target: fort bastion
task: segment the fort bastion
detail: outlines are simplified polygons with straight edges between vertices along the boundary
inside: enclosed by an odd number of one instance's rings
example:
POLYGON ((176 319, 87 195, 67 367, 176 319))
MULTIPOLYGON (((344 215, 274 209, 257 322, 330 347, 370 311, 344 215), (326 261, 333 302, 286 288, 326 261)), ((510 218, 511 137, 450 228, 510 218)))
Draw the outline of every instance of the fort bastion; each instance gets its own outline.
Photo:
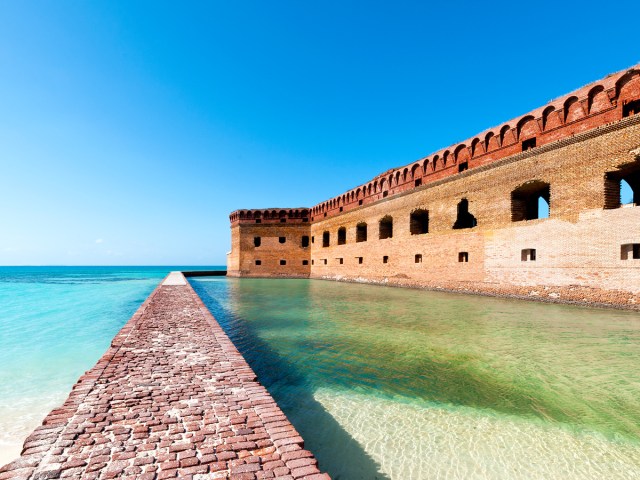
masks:
POLYGON ((622 295, 625 303, 640 301, 640 208, 635 208, 640 199, 640 64, 572 92, 522 116, 400 168, 391 169, 361 185, 310 208, 280 208, 237 210, 230 214, 232 247, 228 255, 228 275, 243 277, 305 277, 469 291, 529 295, 562 295, 587 300, 613 304, 612 295, 622 295), (623 203, 621 187, 632 190, 633 198, 623 203))

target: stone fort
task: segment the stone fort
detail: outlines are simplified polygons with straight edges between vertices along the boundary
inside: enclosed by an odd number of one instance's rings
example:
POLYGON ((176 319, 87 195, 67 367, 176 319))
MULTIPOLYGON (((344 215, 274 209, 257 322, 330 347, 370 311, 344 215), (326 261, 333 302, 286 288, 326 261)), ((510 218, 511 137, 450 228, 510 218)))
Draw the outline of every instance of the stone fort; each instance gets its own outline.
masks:
POLYGON ((531 112, 405 166, 388 170, 367 182, 310 208, 278 208, 237 210, 230 214, 232 247, 227 257, 228 275, 242 277, 305 277, 496 294, 625 305, 640 303, 640 208, 635 208, 640 198, 640 63, 559 98, 531 112))

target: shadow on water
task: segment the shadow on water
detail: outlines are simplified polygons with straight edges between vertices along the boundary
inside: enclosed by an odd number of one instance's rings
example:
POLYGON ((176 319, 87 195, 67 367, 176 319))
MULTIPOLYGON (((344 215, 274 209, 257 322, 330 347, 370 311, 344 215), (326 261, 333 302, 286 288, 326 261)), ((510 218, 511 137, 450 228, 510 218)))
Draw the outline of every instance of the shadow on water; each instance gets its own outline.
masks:
MULTIPOLYGON (((357 479, 378 480, 389 480, 388 476, 380 472, 380 467, 355 440, 314 397, 316 388, 294 364, 281 356, 260 339, 251 324, 222 304, 215 298, 197 281, 191 281, 192 286, 257 375, 260 382, 265 386, 292 423, 305 440, 305 447, 312 451, 318 460, 320 469, 329 473, 334 480, 357 479)), ((234 294, 239 302, 242 294, 236 290, 234 294)))

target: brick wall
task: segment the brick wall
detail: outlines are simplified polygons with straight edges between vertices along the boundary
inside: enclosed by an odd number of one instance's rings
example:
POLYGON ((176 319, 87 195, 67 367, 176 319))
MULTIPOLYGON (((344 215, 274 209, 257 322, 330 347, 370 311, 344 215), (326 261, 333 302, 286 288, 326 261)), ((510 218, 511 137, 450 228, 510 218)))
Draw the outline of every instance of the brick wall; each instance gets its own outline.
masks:
POLYGON ((632 69, 591 85, 539 109, 510 126, 489 131, 486 142, 475 142, 447 150, 431 158, 425 175, 420 164, 380 174, 370 196, 356 190, 308 210, 311 222, 297 225, 258 224, 250 212, 232 213, 232 251, 229 271, 240 276, 288 275, 433 287, 445 284, 447 288, 489 290, 498 286, 564 286, 640 293, 640 259, 623 258, 622 245, 640 244, 640 207, 619 207, 620 178, 640 175, 640 115, 628 111, 640 97, 640 71, 632 69), (541 194, 550 204, 550 218, 524 219, 536 209, 530 199, 541 194), (411 232, 411 213, 420 210, 428 213, 428 234, 418 228, 411 232), (261 248, 253 247, 253 235, 263 235, 275 239, 282 231, 293 238, 283 245, 269 239, 261 248), (380 219, 392 218, 392 238, 380 238, 380 219), (357 225, 366 224, 367 241, 357 242, 357 225), (311 235, 310 248, 300 249, 300 235, 311 235), (275 261, 285 257, 294 260, 283 269, 275 261), (523 142, 535 138, 535 148, 523 150, 523 142), (259 270, 254 264, 259 255, 268 261, 259 270), (310 259, 309 268, 299 268, 305 259, 310 259), (230 268, 237 255, 239 267, 230 268), (468 213, 458 213, 467 203, 468 213), (457 229, 467 223, 475 227, 457 229), (457 166, 462 164, 469 166, 465 171, 457 166), (345 236, 337 241, 342 228, 345 236))

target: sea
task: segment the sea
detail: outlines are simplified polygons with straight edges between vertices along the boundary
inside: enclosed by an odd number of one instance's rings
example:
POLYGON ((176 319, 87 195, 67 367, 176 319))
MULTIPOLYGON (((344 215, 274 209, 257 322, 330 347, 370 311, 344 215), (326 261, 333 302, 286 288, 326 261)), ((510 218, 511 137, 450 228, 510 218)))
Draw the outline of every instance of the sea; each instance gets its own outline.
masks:
POLYGON ((112 339, 164 277, 172 270, 224 270, 224 267, 167 266, 159 267, 0 267, 0 464, 4 464, 19 456, 24 439, 38 426, 49 411, 63 403, 78 378, 95 364, 109 346, 112 339))
MULTIPOLYGON (((580 307, 317 280, 293 279, 242 279, 219 277, 192 277, 191 284, 305 440, 306 445, 333 479, 640 479, 640 313, 580 307)), ((169 270, 220 269, 224 267, 1 267, 0 276, 0 464, 18 456, 22 442, 50 410, 63 403, 75 381, 100 358, 116 334, 169 270)))

